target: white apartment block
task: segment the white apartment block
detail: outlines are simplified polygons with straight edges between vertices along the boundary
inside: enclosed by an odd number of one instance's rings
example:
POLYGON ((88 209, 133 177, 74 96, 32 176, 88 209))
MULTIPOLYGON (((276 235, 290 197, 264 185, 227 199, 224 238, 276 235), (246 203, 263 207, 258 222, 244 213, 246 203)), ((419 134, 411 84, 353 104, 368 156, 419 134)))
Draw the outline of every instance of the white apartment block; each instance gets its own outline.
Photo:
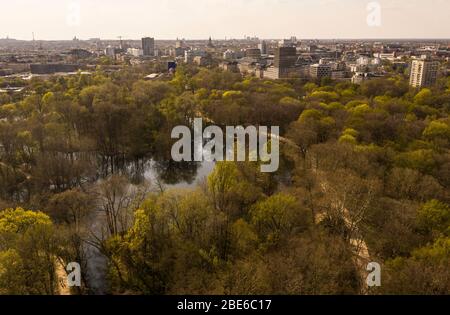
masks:
POLYGON ((422 56, 422 58, 413 60, 412 63, 411 68, 410 81, 410 85, 415 88, 419 88, 432 85, 436 83, 439 66, 439 62, 433 61, 426 56, 422 56))

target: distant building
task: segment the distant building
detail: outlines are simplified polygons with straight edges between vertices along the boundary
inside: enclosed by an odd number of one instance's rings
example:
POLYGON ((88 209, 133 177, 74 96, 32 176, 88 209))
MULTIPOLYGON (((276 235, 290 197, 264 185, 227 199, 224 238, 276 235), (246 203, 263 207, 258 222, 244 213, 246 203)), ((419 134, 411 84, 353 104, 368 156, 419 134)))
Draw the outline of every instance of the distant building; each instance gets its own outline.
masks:
POLYGON ((293 67, 295 66, 297 60, 296 49, 295 47, 280 47, 275 50, 274 65, 274 67, 280 68, 284 68, 293 67))
POLYGON ((183 40, 177 40, 175 46, 175 48, 184 48, 184 44, 183 40))
POLYGON ((114 58, 116 57, 116 48, 109 45, 109 46, 106 47, 104 52, 107 57, 114 58))
POLYGON ((336 80, 341 80, 346 78, 346 71, 340 70, 335 70, 331 71, 331 79, 336 80))
POLYGON ((261 54, 263 55, 267 55, 268 54, 268 50, 266 41, 262 40, 258 46, 259 49, 261 54))
POLYGON ((326 77, 331 78, 332 74, 332 72, 331 65, 327 64, 315 64, 310 66, 310 76, 315 79, 319 79, 326 78, 326 77))
POLYGON ((255 59, 246 57, 243 58, 238 61, 238 67, 240 72, 243 74, 253 74, 258 65, 258 63, 255 59))
POLYGON ((84 49, 73 49, 69 52, 69 56, 70 55, 77 59, 83 59, 92 57, 93 55, 92 53, 84 49))
POLYGON ((128 54, 133 56, 135 57, 139 57, 143 56, 143 51, 142 49, 134 48, 128 48, 127 51, 128 54))
POLYGON ((194 58, 200 56, 200 57, 204 57, 208 54, 203 50, 186 50, 184 56, 184 62, 187 63, 192 63, 194 62, 194 58))
POLYGON ((185 52, 187 49, 183 47, 174 47, 176 48, 171 48, 169 52, 169 55, 173 57, 183 57, 185 54, 185 52))
POLYGON ((210 48, 214 48, 215 46, 213 44, 212 39, 210 36, 208 42, 207 47, 210 48))
POLYGON ((371 74, 366 72, 356 72, 353 76, 351 81, 352 81, 353 84, 358 84, 358 85, 366 81, 371 79, 371 74))
POLYGON ((281 47, 293 47, 297 44, 295 43, 293 43, 291 39, 284 39, 280 40, 278 44, 280 48, 281 47))
POLYGON ((4 76, 11 75, 14 73, 12 69, 0 69, 0 76, 4 76))
POLYGON ((227 49, 229 50, 226 50, 223 54, 223 59, 227 60, 231 60, 236 59, 236 55, 235 51, 231 50, 227 49))
POLYGON ((264 73, 264 78, 275 79, 282 79, 289 78, 294 76, 298 76, 298 69, 296 69, 296 60, 297 62, 296 47, 278 47, 275 51, 273 67, 268 67, 264 73))
POLYGON ((257 48, 246 49, 246 57, 258 60, 261 58, 261 50, 257 48))
POLYGON ((373 73, 363 72, 358 72, 354 74, 351 80, 352 83, 355 84, 362 84, 363 82, 382 77, 382 75, 378 75, 373 73))
POLYGON ((437 80, 437 75, 439 68, 439 62, 433 61, 427 56, 423 56, 419 59, 412 60, 410 79, 410 84, 412 87, 419 88, 427 86, 430 86, 435 84, 437 80))
POLYGON ((268 67, 264 72, 264 78, 272 79, 274 80, 281 79, 285 79, 300 76, 299 69, 298 69, 294 67, 286 68, 268 67))
POLYGON ((171 61, 167 62, 167 70, 170 72, 175 72, 177 67, 177 63, 174 61, 171 61))
POLYGON ((367 56, 362 56, 357 59, 357 63, 358 65, 367 66, 370 64, 371 60, 371 58, 367 56))
POLYGON ((235 72, 239 72, 238 62, 234 61, 224 61, 226 62, 222 62, 219 66, 219 68, 223 69, 224 71, 235 72))
POLYGON ((210 65, 210 58, 209 58, 206 56, 196 56, 193 58, 193 62, 199 66, 206 66, 210 65))
POLYGON ((47 74, 64 73, 75 72, 79 70, 79 66, 78 65, 68 64, 57 64, 51 63, 49 64, 31 64, 30 66, 30 70, 32 74, 38 74, 43 75, 47 74))
POLYGON ((376 53, 375 52, 374 57, 377 58, 384 60, 388 60, 393 61, 395 60, 397 56, 396 57, 396 52, 391 52, 393 53, 376 53))
POLYGON ((147 38, 142 38, 142 44, 143 56, 155 56, 155 43, 154 38, 146 37, 147 38))

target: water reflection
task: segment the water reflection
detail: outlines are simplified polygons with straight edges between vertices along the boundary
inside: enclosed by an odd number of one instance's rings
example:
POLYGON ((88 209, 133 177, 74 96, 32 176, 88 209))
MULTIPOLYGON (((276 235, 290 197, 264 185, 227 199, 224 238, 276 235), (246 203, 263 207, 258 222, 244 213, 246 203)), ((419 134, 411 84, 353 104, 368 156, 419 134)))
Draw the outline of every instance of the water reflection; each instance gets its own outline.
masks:
MULTIPOLYGON (((140 159, 142 160, 131 161, 115 166, 114 174, 124 175, 129 179, 132 184, 137 185, 141 184, 146 181, 153 185, 158 185, 163 184, 165 188, 187 188, 195 186, 198 181, 208 176, 212 171, 215 165, 215 162, 175 162, 171 160, 140 159)), ((106 172, 99 178, 99 182, 112 174, 111 172, 106 172)))
MULTIPOLYGON (((150 159, 125 163, 120 167, 115 166, 115 173, 127 176, 132 184, 136 185, 148 181, 154 188, 162 186, 165 190, 179 188, 193 188, 197 186, 198 182, 204 179, 214 170, 215 162, 188 162, 158 161, 150 159)), ((96 247, 87 244, 85 249, 88 259, 87 265, 88 271, 88 283, 91 293, 96 294, 107 294, 107 260, 99 251, 96 247)), ((102 230, 103 221, 101 213, 97 213, 93 218, 90 227, 91 231, 97 233, 102 230)), ((97 181, 99 182, 105 178, 102 178, 97 181)))
POLYGON ((212 171, 214 169, 215 163, 211 162, 184 162, 162 161, 152 161, 150 166, 145 173, 145 178, 151 182, 155 180, 160 181, 167 188, 186 188, 195 187, 198 181, 203 179, 209 175, 212 171))

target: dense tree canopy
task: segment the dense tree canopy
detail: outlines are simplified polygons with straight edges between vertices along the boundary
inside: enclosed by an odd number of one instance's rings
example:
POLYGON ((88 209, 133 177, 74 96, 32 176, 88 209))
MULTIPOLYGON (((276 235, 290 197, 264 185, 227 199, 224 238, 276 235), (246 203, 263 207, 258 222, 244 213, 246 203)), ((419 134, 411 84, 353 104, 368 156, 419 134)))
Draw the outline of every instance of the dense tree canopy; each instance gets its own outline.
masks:
POLYGON ((27 83, 28 93, 0 97, 0 293, 57 294, 56 262, 79 261, 83 268, 83 288, 72 293, 90 293, 90 275, 86 271, 92 247, 105 259, 107 292, 142 294, 356 294, 365 292, 365 267, 359 262, 368 260, 380 263, 383 269, 383 286, 368 293, 449 294, 450 172, 450 78, 435 86, 419 90, 411 89, 403 73, 395 73, 391 77, 371 80, 360 85, 326 80, 318 84, 295 79, 274 81, 245 76, 219 70, 180 65, 174 76, 152 81, 141 80, 154 65, 124 69, 109 74, 100 67, 91 75, 34 79, 27 83), (182 125, 192 128, 194 117, 203 117, 205 124, 280 126, 282 137, 280 170, 273 174, 261 174, 256 162, 219 162, 205 180, 194 183, 199 165, 195 163, 174 163, 170 156, 172 127, 182 125), (151 161, 160 174, 149 186, 145 181, 146 166, 151 161), (184 181, 192 184, 190 189, 165 190, 162 181, 173 184, 184 181), (92 222, 105 222, 100 227, 92 222))

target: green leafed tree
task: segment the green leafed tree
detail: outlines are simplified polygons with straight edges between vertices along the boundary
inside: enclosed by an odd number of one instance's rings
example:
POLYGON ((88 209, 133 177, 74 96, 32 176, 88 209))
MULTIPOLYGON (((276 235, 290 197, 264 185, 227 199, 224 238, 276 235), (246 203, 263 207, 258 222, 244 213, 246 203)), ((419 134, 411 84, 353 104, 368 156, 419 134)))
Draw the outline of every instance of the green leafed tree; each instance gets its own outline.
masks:
POLYGON ((0 294, 56 294, 58 291, 56 274, 55 273, 55 265, 56 259, 54 255, 56 248, 56 243, 54 234, 53 225, 49 217, 40 212, 28 211, 21 208, 15 209, 6 209, 0 213, 0 294))

